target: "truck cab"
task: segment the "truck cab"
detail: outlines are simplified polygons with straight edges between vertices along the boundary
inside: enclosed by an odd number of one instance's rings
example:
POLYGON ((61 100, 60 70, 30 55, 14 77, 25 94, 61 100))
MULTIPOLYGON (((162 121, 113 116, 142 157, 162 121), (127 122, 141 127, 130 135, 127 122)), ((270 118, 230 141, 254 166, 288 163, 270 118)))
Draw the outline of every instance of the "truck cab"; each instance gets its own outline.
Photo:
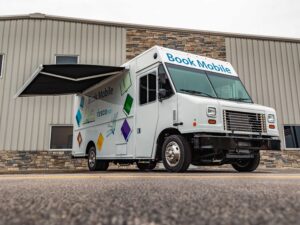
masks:
POLYGON ((275 110, 269 107, 254 104, 245 87, 230 63, 164 48, 159 49, 162 64, 158 65, 158 93, 159 97, 157 134, 161 134, 157 137, 156 154, 157 160, 162 160, 166 168, 170 171, 178 172, 186 170, 189 164, 198 165, 214 165, 231 164, 237 170, 243 172, 254 171, 259 164, 260 157, 259 150, 280 150, 280 142, 275 110), (172 122, 165 119, 172 115, 172 122), (167 126, 167 122, 172 126, 167 126))

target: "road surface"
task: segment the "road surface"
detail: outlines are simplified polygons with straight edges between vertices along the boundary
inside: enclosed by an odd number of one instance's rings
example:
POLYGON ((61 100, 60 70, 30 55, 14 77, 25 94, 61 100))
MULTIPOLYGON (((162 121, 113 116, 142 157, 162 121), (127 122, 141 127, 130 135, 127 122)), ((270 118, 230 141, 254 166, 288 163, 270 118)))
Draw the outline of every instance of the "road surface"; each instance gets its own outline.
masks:
POLYGON ((25 225, 40 224, 87 224, 120 224, 124 225, 129 224, 225 224, 300 224, 300 173, 294 173, 273 171, 250 173, 238 173, 230 171, 194 171, 182 174, 172 174, 161 171, 146 173, 135 171, 109 171, 96 173, 31 175, 0 175, 0 225, 19 224, 25 225))

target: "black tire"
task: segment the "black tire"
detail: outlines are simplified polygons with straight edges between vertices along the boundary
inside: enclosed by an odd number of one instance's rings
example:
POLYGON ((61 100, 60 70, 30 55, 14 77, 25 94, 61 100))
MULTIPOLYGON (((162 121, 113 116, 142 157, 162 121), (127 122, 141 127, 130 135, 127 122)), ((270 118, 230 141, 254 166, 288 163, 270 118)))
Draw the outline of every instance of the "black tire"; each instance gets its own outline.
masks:
POLYGON ((260 161, 260 155, 261 154, 257 153, 255 155, 254 153, 254 158, 246 159, 241 159, 237 161, 238 162, 232 164, 232 166, 236 171, 241 172, 251 172, 256 170, 259 165, 260 161))
POLYGON ((191 148, 189 144, 185 138, 183 136, 179 135, 172 135, 168 137, 167 137, 164 142, 162 148, 162 158, 164 166, 168 172, 185 172, 188 168, 191 162, 191 148), (179 154, 179 158, 175 156, 179 154), (173 162, 175 163, 170 163, 173 162))
POLYGON ((136 164, 139 169, 139 170, 144 171, 151 171, 156 167, 157 163, 153 161, 149 163, 143 163, 137 162, 136 164))
POLYGON ((105 171, 107 170, 109 166, 109 162, 107 161, 101 160, 97 160, 96 157, 96 150, 94 146, 93 146, 91 147, 90 147, 88 155, 88 167, 90 171, 105 171))

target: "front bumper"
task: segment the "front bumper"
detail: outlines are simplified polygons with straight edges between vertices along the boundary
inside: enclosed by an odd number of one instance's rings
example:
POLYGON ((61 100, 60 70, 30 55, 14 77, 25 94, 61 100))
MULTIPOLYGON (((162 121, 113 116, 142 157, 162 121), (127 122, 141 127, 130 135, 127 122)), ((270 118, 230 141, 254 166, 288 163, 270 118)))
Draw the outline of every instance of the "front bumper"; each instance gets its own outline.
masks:
POLYGON ((281 150, 281 147, 280 140, 272 137, 258 136, 254 137, 246 136, 221 136, 215 135, 199 134, 195 134, 194 137, 194 148, 197 149, 218 149, 222 150, 237 149, 260 150, 281 150))

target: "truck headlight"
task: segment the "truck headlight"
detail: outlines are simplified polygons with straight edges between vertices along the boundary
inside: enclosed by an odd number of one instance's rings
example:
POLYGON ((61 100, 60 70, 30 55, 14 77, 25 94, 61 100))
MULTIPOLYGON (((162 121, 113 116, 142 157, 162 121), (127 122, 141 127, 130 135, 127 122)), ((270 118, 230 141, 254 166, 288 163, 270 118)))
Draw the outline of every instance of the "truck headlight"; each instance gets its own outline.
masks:
POLYGON ((208 107, 207 110, 207 116, 210 117, 216 117, 216 108, 214 107, 208 107))
POLYGON ((268 122, 271 123, 275 123, 275 115, 273 114, 268 114, 268 122))

